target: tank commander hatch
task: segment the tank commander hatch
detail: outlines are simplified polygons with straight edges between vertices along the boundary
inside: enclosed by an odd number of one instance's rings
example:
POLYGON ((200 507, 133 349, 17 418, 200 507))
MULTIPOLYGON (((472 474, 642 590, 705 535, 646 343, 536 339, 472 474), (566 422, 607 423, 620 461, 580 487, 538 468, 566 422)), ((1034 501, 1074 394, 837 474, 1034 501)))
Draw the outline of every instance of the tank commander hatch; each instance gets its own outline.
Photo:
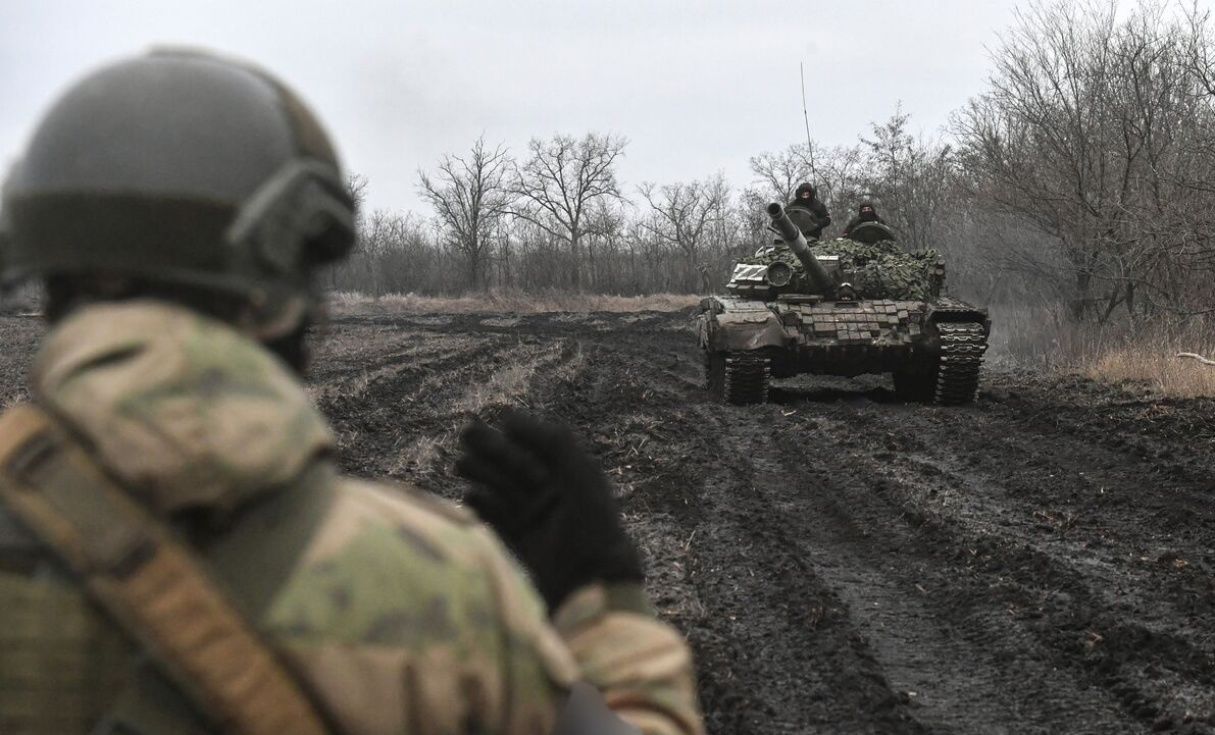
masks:
POLYGON ((853 229, 863 223, 870 222, 874 222, 885 225, 885 221, 878 215, 872 201, 865 200, 859 203, 857 213, 847 224, 842 232, 842 236, 847 238, 853 229))
POLYGON ((815 187, 810 182, 802 182, 795 191, 795 198, 786 206, 786 211, 808 238, 821 238, 822 232, 832 221, 826 206, 818 199, 815 187), (803 215, 802 212, 808 212, 809 216, 803 215))

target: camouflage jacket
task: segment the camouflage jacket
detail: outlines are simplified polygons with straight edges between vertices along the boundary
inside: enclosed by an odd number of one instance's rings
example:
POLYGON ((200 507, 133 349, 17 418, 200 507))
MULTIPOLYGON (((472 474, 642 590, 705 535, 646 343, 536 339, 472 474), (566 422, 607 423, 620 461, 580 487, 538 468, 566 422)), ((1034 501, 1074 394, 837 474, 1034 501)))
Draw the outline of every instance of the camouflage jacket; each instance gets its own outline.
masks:
POLYGON ((788 204, 786 208, 800 208, 809 211, 814 217, 818 225, 805 233, 807 237, 820 238, 823 229, 831 224, 832 220, 828 210, 825 205, 816 196, 808 201, 799 198, 792 201, 788 204))
MULTIPOLYGON (((295 377, 265 349, 225 326, 183 309, 150 301, 89 307, 52 330, 33 368, 32 389, 39 402, 92 448, 97 461, 140 501, 166 519, 202 508, 222 529, 197 537, 196 550, 233 600, 257 626, 345 734, 548 733, 571 684, 580 678, 598 688, 614 711, 646 733, 702 733, 688 647, 676 632, 649 612, 640 588, 591 586, 574 594, 549 621, 537 595, 492 532, 463 510, 416 489, 374 484, 341 477, 331 465, 332 434, 295 377)), ((6 564, 0 557, 0 733, 86 732, 103 715, 140 734, 213 731, 151 666, 135 666, 141 657, 65 578, 27 560, 6 564)))

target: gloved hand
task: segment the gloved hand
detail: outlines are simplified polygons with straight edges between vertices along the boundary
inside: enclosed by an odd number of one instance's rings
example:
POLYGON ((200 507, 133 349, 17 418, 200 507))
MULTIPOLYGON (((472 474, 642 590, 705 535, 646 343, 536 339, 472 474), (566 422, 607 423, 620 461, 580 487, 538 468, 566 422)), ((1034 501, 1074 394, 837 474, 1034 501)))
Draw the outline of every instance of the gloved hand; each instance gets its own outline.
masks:
POLYGON ((623 530, 610 483, 594 459, 579 447, 571 430, 514 411, 505 417, 499 430, 478 421, 461 434, 462 452, 456 464, 456 472, 474 483, 463 500, 495 530, 533 576, 533 580, 552 613, 571 592, 594 581, 640 583, 644 578, 639 552, 623 530))

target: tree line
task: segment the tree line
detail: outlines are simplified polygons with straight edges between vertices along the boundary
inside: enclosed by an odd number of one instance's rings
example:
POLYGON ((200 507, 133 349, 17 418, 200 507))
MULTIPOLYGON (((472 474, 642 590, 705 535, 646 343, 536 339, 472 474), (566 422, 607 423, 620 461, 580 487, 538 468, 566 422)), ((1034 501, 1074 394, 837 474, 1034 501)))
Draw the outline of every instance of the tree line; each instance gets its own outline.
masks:
MULTIPOLYGON (((986 88, 958 109, 941 135, 914 134, 909 116, 899 109, 847 146, 824 146, 811 140, 750 158, 753 179, 739 186, 718 174, 696 180, 625 187, 615 170, 629 143, 621 136, 597 133, 533 139, 521 156, 480 138, 465 153, 444 155, 434 168, 418 172, 418 188, 431 211, 424 214, 375 211, 361 215, 361 246, 355 257, 329 275, 331 287, 377 293, 441 294, 494 288, 579 290, 600 293, 706 292, 722 287, 734 258, 768 240, 764 203, 789 200, 800 181, 812 181, 837 222, 825 234, 833 237, 861 200, 871 200, 908 249, 936 248, 947 258, 953 292, 985 303, 1033 300, 1062 304, 1075 319, 1195 318, 1215 312, 1215 52, 1208 10, 1147 0, 1128 8, 1113 2, 1066 0, 1022 9, 992 51, 993 67, 986 88)), ((350 192, 361 199, 368 182, 354 176, 350 192)))

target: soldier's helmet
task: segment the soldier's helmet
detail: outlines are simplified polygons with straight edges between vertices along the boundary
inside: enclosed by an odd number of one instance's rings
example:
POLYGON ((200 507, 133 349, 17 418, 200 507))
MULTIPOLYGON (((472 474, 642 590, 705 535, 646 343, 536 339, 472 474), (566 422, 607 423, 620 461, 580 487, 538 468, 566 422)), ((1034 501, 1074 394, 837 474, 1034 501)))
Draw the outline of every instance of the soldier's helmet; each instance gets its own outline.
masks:
POLYGON ((317 267, 347 255, 354 242, 354 211, 334 148, 316 118, 282 82, 250 65, 194 50, 160 50, 97 70, 69 89, 40 121, 23 156, 10 175, 3 191, 4 236, 0 238, 0 277, 9 282, 31 276, 94 276, 131 278, 210 291, 245 302, 264 337, 291 330, 315 301, 311 276, 317 267))
POLYGON ((805 193, 809 193, 813 199, 816 193, 815 187, 810 182, 803 182, 795 189, 795 197, 800 198, 805 193))

